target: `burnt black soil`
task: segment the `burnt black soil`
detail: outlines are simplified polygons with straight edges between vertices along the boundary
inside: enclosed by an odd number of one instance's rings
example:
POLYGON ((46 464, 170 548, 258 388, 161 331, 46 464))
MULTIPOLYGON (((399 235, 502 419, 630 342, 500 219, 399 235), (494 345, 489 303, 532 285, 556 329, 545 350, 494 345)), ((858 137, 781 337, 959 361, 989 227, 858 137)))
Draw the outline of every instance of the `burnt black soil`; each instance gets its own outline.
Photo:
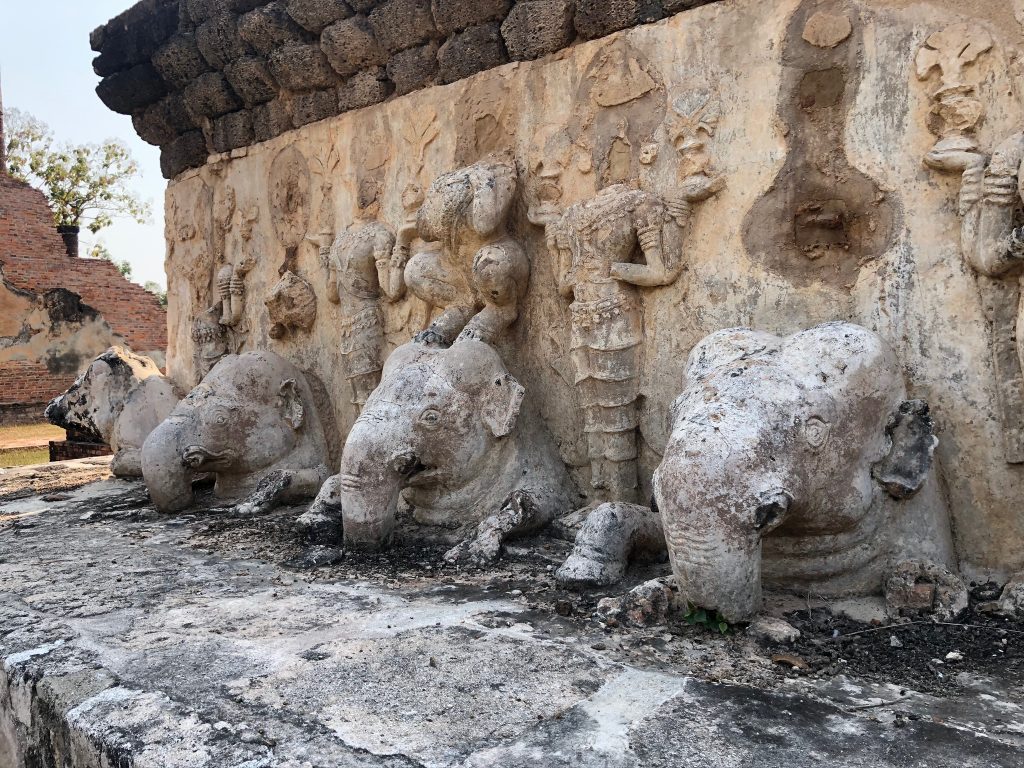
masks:
POLYGON ((239 517, 213 499, 209 489, 200 489, 194 509, 169 517, 155 512, 140 485, 118 498, 104 498, 93 510, 76 503, 79 526, 117 519, 141 525, 185 526, 193 547, 233 559, 267 561, 293 570, 302 580, 326 582, 360 580, 403 587, 408 597, 435 595, 441 590, 457 602, 491 596, 512 597, 527 610, 515 616, 493 615, 494 622, 531 621, 554 636, 564 636, 642 666, 681 668, 706 679, 764 685, 788 677, 807 677, 826 680, 840 675, 866 682, 888 683, 935 695, 953 695, 975 678, 990 678, 1001 688, 1024 689, 1024 621, 1015 621, 978 610, 979 604, 992 601, 999 591, 975 589, 969 611, 952 625, 927 621, 879 626, 860 623, 820 608, 793 612, 785 618, 802 633, 800 639, 789 645, 754 644, 742 626, 731 627, 724 636, 712 627, 689 624, 677 613, 665 623, 647 628, 630 628, 607 623, 596 610, 600 597, 623 594, 640 581, 669 574, 666 563, 632 567, 623 585, 580 593, 561 589, 554 581, 554 571, 569 553, 570 544, 541 535, 519 542, 495 566, 480 571, 444 564, 443 556, 459 532, 411 530, 407 526, 393 548, 379 554, 308 548, 293 525, 302 508, 284 507, 256 517, 239 517), (762 661, 751 665, 752 644, 762 661), (946 659, 952 651, 963 658, 946 659))
POLYGON ((989 677, 1012 686, 1024 685, 1024 622, 978 612, 972 603, 972 608, 954 623, 936 623, 929 620, 884 626, 865 625, 841 616, 834 616, 825 609, 796 612, 787 616, 787 620, 802 632, 801 638, 783 651, 800 659, 811 668, 805 673, 817 677, 830 677, 842 674, 864 680, 908 686, 918 691, 938 694, 951 693, 961 686, 960 674, 989 677), (963 657, 946 659, 950 653, 963 657))

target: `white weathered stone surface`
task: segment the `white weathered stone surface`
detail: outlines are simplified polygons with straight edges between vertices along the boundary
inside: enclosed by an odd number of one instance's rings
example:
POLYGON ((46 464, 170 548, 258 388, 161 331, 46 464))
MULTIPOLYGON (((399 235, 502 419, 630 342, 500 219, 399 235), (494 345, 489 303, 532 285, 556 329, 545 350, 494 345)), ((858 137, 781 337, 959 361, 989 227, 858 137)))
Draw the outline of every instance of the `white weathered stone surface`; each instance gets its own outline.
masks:
MULTIPOLYGON (((978 276, 962 256, 958 210, 959 178, 928 170, 921 162, 952 125, 986 154, 1019 130, 1024 114, 1016 98, 1021 30, 1010 4, 993 0, 773 2, 739 0, 705 6, 664 21, 573 47, 556 58, 513 64, 310 125, 179 176, 168 188, 170 375, 188 385, 196 379, 192 324, 221 294, 240 296, 236 272, 254 262, 243 278, 245 301, 230 340, 244 349, 271 348, 328 382, 339 434, 346 434, 356 419, 342 334, 346 310, 329 302, 318 249, 357 219, 359 192, 371 179, 380 222, 412 253, 473 254, 473 244, 419 242, 415 211, 434 180, 497 154, 514 159, 519 190, 502 227, 530 259, 531 277, 514 322, 493 341, 510 372, 527 389, 527 402, 550 427, 562 458, 591 502, 602 500, 610 483, 593 473, 595 456, 627 465, 636 446, 636 482, 619 465, 612 495, 649 498, 651 476, 667 443, 668 408, 679 391, 687 354, 700 339, 723 328, 743 326, 782 336, 828 321, 850 320, 877 332, 892 348, 907 377, 910 396, 930 403, 940 439, 935 465, 953 517, 958 557, 969 575, 1005 574, 1024 566, 1023 469, 1005 449, 1006 428, 1013 428, 1000 404, 1008 361, 1002 351, 1016 323, 1001 316, 994 342, 978 276), (602 446, 589 441, 584 408, 590 401, 573 348, 570 300, 557 292, 567 276, 553 259, 538 210, 560 214, 598 199, 600 191, 620 181, 674 206, 699 190, 683 183, 695 175, 725 180, 725 185, 686 211, 678 277, 637 291, 636 425, 602 446), (984 119, 972 125, 970 103, 936 100, 944 72, 931 66, 919 77, 919 52, 933 35, 965 21, 985 29, 993 43, 960 73, 984 108, 984 119), (310 331, 273 340, 264 301, 285 265, 311 285, 318 298, 318 318, 310 331), (849 20, 851 34, 820 37, 807 26, 816 12, 849 20)), ((393 302, 379 301, 386 354, 438 319, 413 291, 393 302)))
POLYGON ((134 354, 125 348, 112 347, 91 363, 70 388, 48 405, 45 415, 49 421, 66 429, 75 429, 94 434, 110 447, 114 454, 112 466, 115 476, 142 477, 141 448, 147 437, 173 410, 183 396, 183 392, 161 373, 159 366, 150 358, 134 354))
POLYGON ((729 621, 750 621, 761 607, 761 578, 775 586, 831 595, 869 594, 880 589, 885 572, 901 561, 919 557, 952 567, 955 560, 947 512, 932 473, 932 455, 938 443, 926 403, 909 401, 894 354, 877 334, 850 323, 827 323, 783 339, 748 329, 725 329, 702 340, 690 354, 685 390, 674 403, 672 433, 654 480, 654 493, 681 596, 695 605, 717 610, 729 621))
MULTIPOLYGON (((56 764, 87 768, 128 765, 144 768, 479 768, 494 766, 561 768, 730 768, 743 765, 812 768, 825 761, 855 768, 917 768, 921 765, 1012 768, 1020 764, 1022 715, 1013 693, 990 683, 948 699, 853 680, 787 681, 783 691, 772 672, 758 685, 758 648, 741 636, 665 642, 636 630, 605 631, 596 623, 557 616, 551 609, 553 581, 535 575, 532 557, 496 574, 438 573, 431 563, 346 558, 345 570, 297 571, 274 562, 282 549, 295 550, 286 512, 255 521, 199 510, 173 518, 154 512, 140 483, 114 480, 86 486, 59 503, 32 496, 2 503, 0 527, 0 766, 22 768, 56 764), (707 682, 705 673, 736 681, 745 666, 756 685, 707 682), (894 712, 912 712, 916 718, 893 727, 894 712), (254 525, 278 531, 272 544, 254 525), (715 654, 725 655, 721 666, 707 668, 715 654)), ((8 499, 12 484, 0 482, 0 498, 8 499)))
POLYGON ((164 512, 178 512, 194 502, 193 483, 206 475, 214 477, 217 497, 245 503, 249 513, 272 506, 280 500, 313 499, 328 475, 329 451, 313 385, 297 367, 271 351, 257 351, 223 357, 210 372, 147 437, 141 450, 141 469, 153 503, 164 512))

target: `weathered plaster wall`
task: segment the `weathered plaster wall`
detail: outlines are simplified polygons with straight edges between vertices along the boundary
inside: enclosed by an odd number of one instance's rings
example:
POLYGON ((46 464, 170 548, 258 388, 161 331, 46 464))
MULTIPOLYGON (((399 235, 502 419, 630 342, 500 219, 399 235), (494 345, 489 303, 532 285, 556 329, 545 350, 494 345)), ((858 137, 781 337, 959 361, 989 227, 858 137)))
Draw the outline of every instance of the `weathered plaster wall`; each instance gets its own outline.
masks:
MULTIPOLYGON (((314 286, 319 310, 314 328, 273 341, 263 300, 278 280, 291 230, 310 236, 339 231, 354 220, 356 189, 369 178, 378 185, 379 220, 395 231, 406 221, 402 191, 501 149, 515 153, 524 194, 511 226, 533 262, 524 312, 499 346, 511 371, 527 388, 527 407, 540 409, 567 463, 582 477, 588 462, 569 354, 569 302, 561 298, 542 230, 526 221, 538 160, 562 165, 563 206, 594 196, 613 146, 629 154, 629 175, 650 190, 668 192, 679 179, 675 155, 658 131, 670 103, 686 92, 705 89, 720 97, 721 116, 709 148, 712 165, 728 182, 722 193, 698 207, 684 244, 685 273, 674 286, 645 291, 641 429, 644 494, 665 442, 668 408, 679 390, 687 353, 700 338, 720 328, 745 325, 784 335, 826 320, 852 320, 879 332, 894 345, 905 369, 911 395, 930 401, 939 429, 938 468, 954 516, 959 554, 968 573, 1024 567, 1024 466, 1005 463, 987 326, 975 275, 959 253, 958 180, 927 170, 921 160, 935 141, 926 122, 933 86, 916 78, 913 57, 928 35, 961 20, 988 28, 996 44, 975 66, 979 93, 988 110, 978 134, 981 147, 991 148, 1020 127, 1024 115, 1018 97, 1022 27, 1003 0, 908 2, 904 0, 740 0, 709 4, 664 21, 586 43, 537 62, 510 64, 447 86, 438 86, 292 131, 270 141, 217 159, 172 181, 167 194, 170 325, 169 371, 183 385, 196 380, 191 321, 215 300, 216 252, 235 265, 246 255, 254 258, 238 340, 243 348, 271 347, 327 382, 342 433, 354 422, 339 343, 339 310, 325 299, 326 277, 314 242, 303 241, 289 266, 314 286), (831 48, 811 46, 801 38, 808 20, 819 9, 852 21, 851 35, 831 48), (850 226, 832 246, 811 248, 825 236, 804 222, 818 204, 843 206, 850 226), (301 152, 309 170, 290 186, 272 162, 285 150, 301 152), (638 163, 642 144, 661 140, 658 159, 649 166, 638 163), (569 142, 547 141, 558 130, 569 142), (291 211, 275 214, 272 199, 291 211)), ((395 347, 426 325, 422 304, 408 296, 385 310, 388 340, 395 347)))
POLYGON ((87 363, 113 344, 124 344, 163 363, 166 340, 166 314, 154 295, 123 277, 112 262, 94 259, 70 258, 54 226, 53 215, 43 193, 0 172, 0 421, 40 419, 46 402, 69 386, 87 363))

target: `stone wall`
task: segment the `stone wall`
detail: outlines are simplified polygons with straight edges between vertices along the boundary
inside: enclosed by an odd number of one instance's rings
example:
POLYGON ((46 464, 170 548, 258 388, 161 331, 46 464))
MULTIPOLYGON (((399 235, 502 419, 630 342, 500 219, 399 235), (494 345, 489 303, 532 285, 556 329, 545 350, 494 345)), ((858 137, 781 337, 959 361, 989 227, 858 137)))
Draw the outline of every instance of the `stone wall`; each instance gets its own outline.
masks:
MULTIPOLYGON (((169 373, 183 385, 198 378, 193 322, 216 301, 219 270, 246 262, 244 312, 232 335, 236 349, 273 348, 328 384, 342 435, 355 419, 342 351, 344 310, 326 300, 327 278, 317 248, 352 224, 369 194, 377 220, 395 233, 407 228, 417 193, 442 174, 496 153, 514 158, 520 181, 509 231, 528 253, 533 272, 518 319, 497 345, 513 374, 527 389, 526 407, 540 414, 582 487, 587 487, 588 460, 581 401, 571 362, 569 301, 559 296, 557 266, 530 214, 555 167, 563 206, 592 198, 600 187, 619 180, 668 196, 680 181, 677 149, 702 153, 708 172, 725 177, 725 189, 694 208, 681 251, 685 270, 675 284, 643 291, 640 441, 643 494, 665 444, 669 406, 682 387, 682 373, 690 348, 712 331, 743 325, 782 335, 831 320, 851 320, 880 333, 898 351, 912 396, 928 400, 938 426, 937 464, 942 492, 952 511, 959 554, 967 573, 1005 572, 1024 566, 1024 466, 1007 453, 991 330, 980 280, 960 252, 959 178, 935 172, 921 161, 935 146, 937 72, 918 72, 916 59, 931 34, 962 22, 982 27, 993 41, 968 72, 987 115, 972 135, 987 152, 1019 129, 1024 113, 1018 100, 1022 27, 1003 0, 904 2, 900 0, 739 0, 710 4, 659 22, 577 45, 557 57, 511 64, 309 125, 211 162, 172 181, 167 196, 170 323, 169 373), (286 267, 308 281, 317 299, 313 328, 275 335, 264 302, 286 267), (674 144, 683 135, 698 136, 701 146, 674 144)), ((387 344, 392 349, 428 325, 431 309, 408 295, 383 307, 387 344)), ((194 84, 215 78, 197 71, 187 78, 194 84)))
POLYGON ((270 139, 288 130, 438 83, 450 83, 508 62, 534 59, 564 49, 576 41, 590 39, 703 4, 709 0, 483 0, 203 0, 145 0, 93 32, 94 69, 103 79, 96 92, 112 110, 130 115, 141 138, 162 148, 162 170, 169 179, 186 169, 202 165, 209 154, 225 152, 270 139))
POLYGON ((46 403, 72 383, 82 367, 112 344, 123 344, 163 362, 166 345, 166 313, 154 295, 123 277, 112 262, 97 259, 69 258, 54 225, 52 213, 42 193, 0 173, 0 408, 0 424, 26 420, 31 413, 38 422, 46 403))

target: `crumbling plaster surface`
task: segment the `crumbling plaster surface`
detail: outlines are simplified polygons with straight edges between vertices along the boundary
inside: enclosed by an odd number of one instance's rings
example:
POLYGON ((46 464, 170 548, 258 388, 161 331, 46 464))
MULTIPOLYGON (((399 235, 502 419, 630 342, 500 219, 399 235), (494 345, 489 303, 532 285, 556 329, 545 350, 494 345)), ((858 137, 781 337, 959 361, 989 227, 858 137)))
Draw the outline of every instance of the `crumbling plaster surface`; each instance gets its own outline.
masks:
MULTIPOLYGON (((87 768, 127 764, 139 768, 267 768, 557 766, 580 768, 692 766, 696 768, 814 766, 832 760, 853 768, 911 768, 928 765, 998 768, 1020 765, 1020 707, 994 682, 950 700, 842 681, 788 680, 780 691, 771 663, 743 636, 695 643, 679 638, 670 663, 663 627, 649 632, 636 644, 553 614, 535 571, 545 569, 534 553, 494 573, 434 573, 417 559, 382 564, 364 561, 365 577, 339 579, 329 570, 297 571, 244 555, 246 520, 203 511, 171 519, 153 511, 139 482, 106 480, 69 492, 4 501, 0 522, 0 764, 12 768, 56 764, 87 768), (701 674, 733 680, 745 673, 761 686, 709 683, 701 674), (895 728, 888 702, 915 715, 895 728), (724 651, 728 658, 710 672, 706 660, 724 651)), ((257 523, 287 529, 288 512, 257 523)), ((30 479, 4 475, 1 493, 30 479)))
MULTIPOLYGON (((326 300, 327 280, 314 242, 304 241, 286 263, 286 248, 296 228, 310 237, 339 231, 354 220, 357 191, 368 177, 378 186, 379 220, 396 233, 407 220, 402 193, 412 181, 425 188, 437 176, 500 149, 514 152, 527 199, 534 185, 529 172, 540 158, 564 164, 562 206, 594 196, 597 173, 584 171, 603 160, 577 148, 607 146, 621 125, 633 158, 631 169, 651 189, 669 191, 678 177, 667 143, 658 150, 665 160, 643 167, 634 160, 677 94, 703 88, 720 96, 723 111, 707 152, 728 186, 695 209, 682 252, 686 270, 673 286, 644 291, 644 361, 641 374, 641 485, 644 499, 667 438, 668 407, 680 390, 686 356, 696 342, 715 330, 744 325, 784 336, 825 321, 848 320, 877 331, 894 347, 906 374, 910 395, 930 402, 940 438, 936 462, 952 513, 959 555, 968 574, 1006 573, 1024 566, 1024 466, 1004 462, 988 333, 975 276, 960 256, 956 180, 931 173, 920 162, 936 138, 926 128, 930 86, 914 77, 914 55, 927 36, 958 21, 970 21, 988 28, 997 44, 977 65, 987 115, 977 135, 985 148, 1016 131, 1024 117, 1017 92, 1022 27, 1000 0, 965 2, 738 0, 706 5, 667 20, 593 41, 537 62, 513 64, 304 127, 181 175, 168 190, 169 374, 183 386, 195 383, 191 321, 215 300, 215 252, 222 249, 231 264, 250 254, 257 260, 246 283, 244 348, 272 348, 328 384, 342 435, 357 416, 346 388, 339 334, 340 309, 326 300), (874 198, 855 200, 869 226, 892 226, 879 251, 811 260, 799 252, 777 255, 778 222, 758 221, 759 202, 781 185, 801 183, 781 176, 798 130, 817 130, 814 119, 804 120, 790 87, 794 66, 816 66, 789 56, 806 18, 817 8, 849 17, 852 53, 837 65, 835 53, 822 48, 820 66, 839 66, 848 107, 838 129, 845 160, 831 181, 838 194, 847 188, 844 173, 868 179, 857 189, 878 187, 874 198), (318 317, 312 330, 272 341, 264 302, 284 265, 309 282, 318 296, 318 317), (280 194, 288 179, 272 178, 272 163, 285 148, 302 153, 310 175, 293 182, 297 195, 280 194), (592 104, 593 83, 605 82, 628 93, 649 80, 654 86, 635 99, 602 111, 592 104), (538 138, 561 128, 578 144, 563 157, 538 138), (272 199, 293 207, 283 218, 272 209, 272 199), (234 194, 234 206, 217 204, 234 194)), ((569 353, 569 303, 560 298, 542 230, 527 223, 525 199, 513 213, 512 234, 524 245, 532 263, 530 285, 518 320, 497 346, 510 371, 527 389, 525 408, 538 409, 582 487, 586 487, 587 453, 569 353)), ((422 303, 410 297, 383 305, 387 345, 393 349, 427 324, 422 303)))

